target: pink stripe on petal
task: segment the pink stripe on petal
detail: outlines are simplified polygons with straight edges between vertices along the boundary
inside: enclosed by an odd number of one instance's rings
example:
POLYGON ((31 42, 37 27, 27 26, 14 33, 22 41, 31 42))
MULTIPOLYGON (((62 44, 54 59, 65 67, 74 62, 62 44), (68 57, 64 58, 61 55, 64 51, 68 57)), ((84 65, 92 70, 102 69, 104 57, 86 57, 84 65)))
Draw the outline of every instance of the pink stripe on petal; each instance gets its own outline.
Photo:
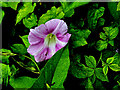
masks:
POLYGON ((56 52, 62 48, 64 47, 59 44, 56 44, 55 49, 56 52))

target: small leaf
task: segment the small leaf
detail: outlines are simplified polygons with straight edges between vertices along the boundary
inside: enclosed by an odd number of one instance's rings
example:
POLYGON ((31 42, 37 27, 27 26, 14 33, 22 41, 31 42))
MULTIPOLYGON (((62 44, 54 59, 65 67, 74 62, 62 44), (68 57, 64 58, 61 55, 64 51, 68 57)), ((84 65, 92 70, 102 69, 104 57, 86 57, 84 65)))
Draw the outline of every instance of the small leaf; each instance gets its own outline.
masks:
POLYGON ((16 24, 19 22, 30 13, 32 13, 33 12, 36 5, 36 4, 35 2, 32 6, 32 2, 24 2, 22 7, 18 12, 16 19, 16 24))
POLYGON ((108 66, 107 65, 103 67, 103 72, 106 76, 108 72, 108 66))
POLYGON ((90 79, 88 78, 87 84, 86 84, 85 88, 89 89, 93 89, 94 88, 90 79))
POLYGON ((120 11, 120 1, 117 6, 117 11, 120 11))
POLYGON ((112 58, 107 58, 107 59, 106 63, 110 64, 114 61, 114 57, 110 57, 112 58))
POLYGON ((110 41, 107 42, 112 46, 114 46, 114 40, 112 40, 110 41))
POLYGON ((26 47, 27 48, 28 48, 30 44, 28 40, 28 35, 23 35, 25 36, 20 36, 20 37, 25 45, 26 47))
POLYGON ((65 17, 72 17, 73 14, 74 16, 74 9, 72 9, 68 11, 65 15, 65 17))
POLYGON ((11 47, 12 50, 14 50, 12 51, 21 55, 23 55, 27 53, 27 51, 26 47, 22 44, 13 44, 11 47))
POLYGON ((86 65, 91 68, 96 68, 96 61, 94 57, 92 56, 87 57, 89 56, 85 56, 86 65))
POLYGON ((120 66, 117 65, 119 64, 113 64, 109 65, 110 69, 114 71, 120 71, 120 66))
POLYGON ((21 76, 23 77, 13 78, 15 77, 10 77, 10 81, 9 79, 10 82, 10 85, 14 88, 30 88, 36 80, 36 78, 26 77, 28 76, 21 76))
POLYGON ((2 22, 3 18, 5 14, 5 13, 1 8, 0 11, 0 25, 2 22))
POLYGON ((99 42, 98 40, 96 44, 97 46, 97 50, 102 51, 103 49, 107 49, 107 45, 108 45, 107 41, 105 41, 99 40, 99 42))
POLYGON ((96 77, 102 81, 107 81, 108 83, 108 79, 107 74, 106 76, 103 72, 103 69, 101 68, 96 68, 95 71, 96 77))
POLYGON ((100 38, 104 40, 108 39, 107 38, 107 35, 106 37, 105 33, 101 32, 100 34, 100 38))
POLYGON ((29 16, 31 17, 25 17, 25 19, 23 19, 23 23, 27 28, 31 29, 32 27, 37 25, 37 16, 33 13, 29 16))

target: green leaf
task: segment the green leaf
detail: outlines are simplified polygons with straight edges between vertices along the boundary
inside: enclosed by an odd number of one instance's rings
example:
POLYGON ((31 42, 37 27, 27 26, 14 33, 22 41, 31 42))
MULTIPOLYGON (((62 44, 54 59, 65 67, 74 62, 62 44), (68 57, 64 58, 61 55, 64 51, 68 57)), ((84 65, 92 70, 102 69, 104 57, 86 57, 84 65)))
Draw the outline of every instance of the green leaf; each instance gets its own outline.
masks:
POLYGON ((108 66, 106 64, 103 68, 103 72, 106 76, 108 72, 108 66))
POLYGON ((120 66, 117 65, 119 64, 113 64, 109 65, 110 69, 114 71, 120 71, 120 66))
POLYGON ((27 28, 31 29, 32 27, 37 25, 37 16, 33 13, 29 16, 31 17, 25 17, 25 19, 23 19, 23 23, 27 28))
POLYGON ((117 11, 117 3, 115 2, 108 2, 108 7, 111 14, 114 18, 115 20, 119 20, 120 16, 120 12, 117 11))
POLYGON ((106 37, 105 33, 101 32, 100 34, 100 38, 104 40, 108 39, 107 38, 107 35, 106 37))
POLYGON ((109 59, 108 57, 106 63, 109 64, 110 64, 114 61, 114 57, 110 57, 109 59))
POLYGON ((75 11, 74 13, 74 9, 69 10, 67 13, 66 11, 65 17, 72 17, 73 14, 74 16, 75 11))
POLYGON ((22 7, 18 12, 16 19, 16 24, 19 22, 30 13, 32 13, 33 12, 36 5, 36 4, 35 2, 32 6, 32 2, 24 2, 22 7))
POLYGON ((1 79, 3 83, 4 80, 4 83, 7 87, 8 83, 8 76, 11 76, 10 68, 9 65, 8 65, 1 63, 0 64, 0 68, 1 66, 0 71, 0 77, 3 77, 1 79))
POLYGON ((99 28, 100 26, 104 26, 105 22, 105 19, 104 18, 100 18, 98 21, 99 28))
POLYGON ((90 79, 88 78, 87 84, 86 84, 85 88, 89 89, 93 89, 94 88, 90 79))
POLYGON ((86 29, 87 30, 83 30, 75 29, 77 30, 71 29, 70 32, 72 35, 71 40, 72 38, 73 43, 71 44, 73 44, 73 48, 76 48, 77 47, 86 45, 87 43, 86 39, 87 39, 91 32, 90 30, 86 29))
POLYGON ((52 10, 48 10, 45 14, 41 14, 43 15, 39 18, 38 25, 38 26, 42 24, 45 24, 48 20, 53 19, 60 19, 64 17, 64 14, 61 7, 56 8, 54 5, 51 9, 52 10))
POLYGON ((25 36, 20 36, 20 37, 25 45, 26 47, 27 48, 28 48, 30 44, 28 40, 28 35, 23 35, 25 36))
POLYGON ((90 29, 95 29, 97 24, 98 19, 103 16, 105 9, 104 7, 100 7, 99 9, 92 9, 88 11, 87 20, 88 18, 88 25, 90 29))
POLYGON ((63 48, 60 50, 50 59, 49 60, 42 70, 41 69, 40 75, 32 87, 32 89, 35 88, 46 88, 46 83, 49 85, 53 84, 55 81, 55 85, 53 85, 54 88, 58 88, 56 87, 63 88, 60 86, 64 86, 62 85, 67 75, 68 69, 70 64, 69 57, 69 53, 68 46, 65 48, 63 48))
POLYGON ((110 41, 107 42, 112 46, 114 46, 114 40, 112 40, 110 41))
POLYGON ((71 74, 78 78, 84 78, 92 76, 94 73, 94 69, 92 69, 88 67, 87 67, 83 64, 78 64, 71 62, 71 65, 70 70, 71 74))
POLYGON ((117 6, 117 11, 120 11, 120 1, 117 6))
POLYGON ((103 49, 107 49, 107 45, 108 45, 107 41, 99 40, 99 42, 98 40, 96 44, 97 46, 97 50, 102 51, 103 49))
POLYGON ((85 56, 86 65, 91 68, 96 68, 96 61, 94 57, 92 56, 87 57, 89 56, 85 56))
POLYGON ((0 25, 2 22, 3 18, 5 14, 3 10, 1 8, 0 11, 0 25), (1 15, 1 13, 2 13, 2 14, 1 15))
POLYGON ((21 76, 23 77, 13 78, 15 77, 10 77, 10 81, 9 79, 10 83, 10 85, 14 88, 28 88, 32 87, 33 84, 36 80, 36 78, 26 77, 28 76, 21 76))
POLYGON ((102 81, 107 81, 108 83, 108 79, 107 74, 106 76, 103 72, 103 69, 101 68, 96 68, 95 71, 96 77, 102 81))
POLYGON ((114 60, 112 64, 118 64, 120 67, 120 54, 118 53, 117 53, 113 56, 114 58, 114 60))
POLYGON ((11 47, 12 50, 14 50, 12 51, 21 55, 23 55, 27 53, 27 51, 26 47, 22 44, 13 44, 11 47))

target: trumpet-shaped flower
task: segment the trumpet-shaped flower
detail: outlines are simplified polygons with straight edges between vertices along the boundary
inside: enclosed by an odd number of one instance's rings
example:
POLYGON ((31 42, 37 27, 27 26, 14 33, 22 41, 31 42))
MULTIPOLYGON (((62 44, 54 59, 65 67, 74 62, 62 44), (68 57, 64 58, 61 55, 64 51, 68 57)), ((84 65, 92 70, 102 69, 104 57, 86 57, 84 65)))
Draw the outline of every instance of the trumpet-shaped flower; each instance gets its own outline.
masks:
POLYGON ((35 61, 38 62, 40 62, 51 58, 58 50, 62 48, 67 44, 69 39, 71 35, 72 34, 67 33, 68 28, 66 23, 62 20, 58 19, 53 19, 49 21, 44 24, 42 24, 34 29, 30 29, 30 32, 28 38, 30 45, 28 49, 27 48, 28 53, 29 53, 35 57, 35 61))

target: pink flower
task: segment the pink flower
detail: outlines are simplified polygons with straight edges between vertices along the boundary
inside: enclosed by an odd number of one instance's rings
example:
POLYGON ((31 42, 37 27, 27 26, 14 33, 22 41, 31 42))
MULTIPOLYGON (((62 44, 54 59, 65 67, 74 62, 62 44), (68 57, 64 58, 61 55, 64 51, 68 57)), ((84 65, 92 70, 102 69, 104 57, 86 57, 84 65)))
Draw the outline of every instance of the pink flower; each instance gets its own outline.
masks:
POLYGON ((42 24, 34 29, 30 29, 30 32, 28 38, 30 45, 28 49, 27 48, 28 53, 29 53, 35 57, 35 61, 38 62, 40 62, 51 58, 58 50, 62 48, 67 44, 69 39, 71 35, 72 34, 67 33, 67 28, 68 30, 67 24, 62 20, 57 19, 53 19, 49 21, 44 24, 42 24))

